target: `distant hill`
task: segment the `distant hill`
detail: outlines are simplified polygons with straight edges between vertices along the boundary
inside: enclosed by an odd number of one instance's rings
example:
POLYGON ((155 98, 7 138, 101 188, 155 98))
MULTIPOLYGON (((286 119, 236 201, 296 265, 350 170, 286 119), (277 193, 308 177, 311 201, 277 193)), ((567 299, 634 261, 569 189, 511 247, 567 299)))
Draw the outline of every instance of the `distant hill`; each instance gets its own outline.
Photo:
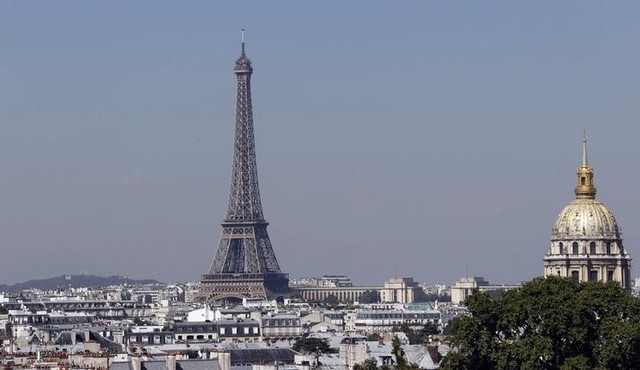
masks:
POLYGON ((143 284, 158 284, 158 281, 151 279, 136 280, 120 276, 106 276, 108 277, 89 275, 63 275, 52 278, 32 280, 25 282, 12 285, 0 284, 0 291, 11 292, 16 292, 27 289, 40 289, 44 290, 63 289, 71 287, 84 287, 97 288, 106 287, 112 285, 128 284, 132 285, 143 284))

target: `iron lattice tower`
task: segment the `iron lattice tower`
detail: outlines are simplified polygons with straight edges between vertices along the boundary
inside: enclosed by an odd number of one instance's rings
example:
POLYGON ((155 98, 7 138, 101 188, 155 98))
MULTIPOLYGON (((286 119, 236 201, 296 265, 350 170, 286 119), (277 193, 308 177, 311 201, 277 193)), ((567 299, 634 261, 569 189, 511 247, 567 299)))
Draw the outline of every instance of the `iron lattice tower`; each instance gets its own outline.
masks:
POLYGON ((250 83, 253 70, 251 62, 245 53, 244 32, 243 33, 241 55, 236 61, 234 71, 237 78, 237 92, 234 149, 231 186, 227 214, 222 224, 222 233, 208 274, 202 276, 200 296, 208 301, 217 301, 230 298, 270 298, 276 294, 286 293, 288 289, 288 275, 281 272, 272 247, 267 231, 268 222, 264 219, 259 190, 256 160, 250 83))

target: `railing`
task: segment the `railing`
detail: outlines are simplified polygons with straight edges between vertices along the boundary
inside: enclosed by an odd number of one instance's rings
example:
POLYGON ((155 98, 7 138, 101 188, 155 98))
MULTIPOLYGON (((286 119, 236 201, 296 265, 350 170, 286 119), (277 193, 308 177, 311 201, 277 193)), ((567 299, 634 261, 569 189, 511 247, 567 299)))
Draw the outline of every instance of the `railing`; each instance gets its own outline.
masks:
POLYGON ((267 274, 259 273, 223 273, 219 274, 206 274, 202 275, 202 281, 211 280, 225 280, 242 278, 244 279, 267 280, 265 281, 288 279, 288 274, 284 273, 265 273, 267 274))

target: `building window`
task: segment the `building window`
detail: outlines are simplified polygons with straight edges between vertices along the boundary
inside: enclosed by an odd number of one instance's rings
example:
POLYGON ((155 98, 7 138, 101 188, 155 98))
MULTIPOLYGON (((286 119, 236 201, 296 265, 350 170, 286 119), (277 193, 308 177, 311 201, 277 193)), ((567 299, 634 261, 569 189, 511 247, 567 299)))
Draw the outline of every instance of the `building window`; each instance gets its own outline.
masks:
POLYGON ((591 242, 590 245, 590 254, 596 254, 596 244, 595 242, 591 242))
POLYGON ((579 281, 579 271, 572 271, 571 274, 572 279, 577 282, 579 281))
POLYGON ((237 327, 232 327, 231 330, 231 334, 233 335, 237 334, 237 327))
POLYGON ((564 254, 564 247, 562 242, 560 242, 559 245, 559 254, 564 254))
POLYGON ((585 185, 586 183, 586 179, 585 177, 581 177, 581 185, 585 185))
POLYGON ((606 254, 611 254, 611 242, 607 242, 606 245, 606 254))
POLYGON ((608 270, 607 273, 607 281, 613 281, 614 279, 614 271, 612 270, 608 270))
POLYGON ((596 270, 591 270, 589 274, 589 281, 597 281, 598 279, 598 271, 596 270))
POLYGON ((577 242, 573 242, 572 247, 572 254, 576 255, 579 254, 579 247, 577 242))

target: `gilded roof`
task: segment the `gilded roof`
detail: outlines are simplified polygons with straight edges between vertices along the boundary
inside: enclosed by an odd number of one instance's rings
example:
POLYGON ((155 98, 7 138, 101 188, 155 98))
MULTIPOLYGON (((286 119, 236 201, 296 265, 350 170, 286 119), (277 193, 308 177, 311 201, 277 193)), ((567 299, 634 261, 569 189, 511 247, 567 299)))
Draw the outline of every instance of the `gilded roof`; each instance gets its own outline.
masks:
POLYGON ((552 231, 552 240, 565 239, 582 238, 587 237, 595 239, 620 239, 620 232, 616 220, 612 212, 601 202, 596 199, 596 189, 594 183, 594 172, 588 161, 586 136, 583 140, 583 148, 582 163, 577 170, 577 184, 575 190, 576 198, 564 208, 557 218, 552 231))
POLYGON ((568 239, 588 236, 593 238, 616 239, 620 239, 620 233, 616 219, 612 212, 601 202, 595 199, 589 199, 579 198, 574 200, 566 206, 557 218, 552 231, 552 239, 568 239))

